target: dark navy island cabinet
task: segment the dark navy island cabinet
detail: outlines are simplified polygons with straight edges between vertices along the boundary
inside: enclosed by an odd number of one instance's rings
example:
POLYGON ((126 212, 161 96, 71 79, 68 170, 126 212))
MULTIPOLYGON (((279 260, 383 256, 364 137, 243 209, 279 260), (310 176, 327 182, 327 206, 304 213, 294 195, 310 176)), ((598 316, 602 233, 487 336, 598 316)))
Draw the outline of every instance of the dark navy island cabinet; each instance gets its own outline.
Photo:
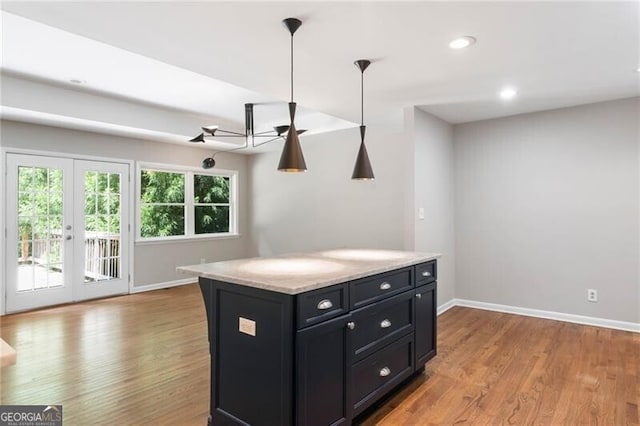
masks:
POLYGON ((436 355, 436 290, 437 269, 436 260, 427 262, 303 293, 292 295, 208 279, 200 277, 200 287, 204 298, 208 320, 211 361, 211 395, 209 425, 350 425, 355 418, 409 378, 423 371, 425 363, 436 355))

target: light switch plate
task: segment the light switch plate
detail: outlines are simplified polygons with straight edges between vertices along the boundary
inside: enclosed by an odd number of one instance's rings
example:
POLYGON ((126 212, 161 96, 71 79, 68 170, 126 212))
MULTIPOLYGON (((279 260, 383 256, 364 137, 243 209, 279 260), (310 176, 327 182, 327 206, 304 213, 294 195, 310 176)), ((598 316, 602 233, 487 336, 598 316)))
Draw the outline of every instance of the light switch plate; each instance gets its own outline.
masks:
POLYGON ((424 220, 425 218, 425 211, 423 207, 420 207, 418 210, 418 216, 419 220, 424 220))

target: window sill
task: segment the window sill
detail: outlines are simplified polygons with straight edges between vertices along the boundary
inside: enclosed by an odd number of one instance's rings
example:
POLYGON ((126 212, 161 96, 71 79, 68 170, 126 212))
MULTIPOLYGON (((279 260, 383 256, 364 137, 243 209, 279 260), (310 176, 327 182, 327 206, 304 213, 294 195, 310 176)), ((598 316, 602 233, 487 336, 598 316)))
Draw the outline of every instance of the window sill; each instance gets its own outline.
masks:
POLYGON ((223 234, 194 236, 163 237, 139 239, 135 240, 135 245, 151 245, 162 244, 181 243, 185 243, 203 241, 217 240, 236 239, 241 237, 241 234, 233 233, 227 233, 223 234))

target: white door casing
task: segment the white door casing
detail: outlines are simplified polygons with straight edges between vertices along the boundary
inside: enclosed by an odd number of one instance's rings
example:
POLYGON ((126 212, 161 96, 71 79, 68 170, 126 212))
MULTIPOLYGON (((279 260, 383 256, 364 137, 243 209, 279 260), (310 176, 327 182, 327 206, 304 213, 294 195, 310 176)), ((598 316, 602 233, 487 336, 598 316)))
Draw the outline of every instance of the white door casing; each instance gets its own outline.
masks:
POLYGON ((129 163, 77 160, 65 158, 7 153, 6 158, 5 216, 6 232, 5 246, 6 312, 14 312, 110 295, 127 293, 129 289, 130 246, 129 241, 129 163), (93 201, 93 207, 87 207, 87 201, 93 201))

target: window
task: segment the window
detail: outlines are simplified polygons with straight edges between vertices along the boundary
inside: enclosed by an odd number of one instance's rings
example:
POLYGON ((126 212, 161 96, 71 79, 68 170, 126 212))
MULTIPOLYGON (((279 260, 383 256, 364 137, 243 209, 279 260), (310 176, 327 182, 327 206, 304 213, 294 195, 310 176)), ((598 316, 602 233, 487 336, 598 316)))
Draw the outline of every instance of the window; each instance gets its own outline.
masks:
POLYGON ((185 212, 186 208, 185 189, 185 173, 171 172, 143 169, 140 176, 140 234, 142 238, 185 235, 185 212))
POLYGON ((195 234, 199 234, 229 232, 230 199, 229 195, 230 183, 230 177, 226 176, 219 176, 194 174, 193 178, 195 221, 195 234))
POLYGON ((140 164, 138 178, 139 195, 138 200, 138 236, 140 240, 163 240, 231 235, 237 234, 235 199, 237 172, 231 171, 218 171, 211 173, 173 166, 149 164, 140 164))

